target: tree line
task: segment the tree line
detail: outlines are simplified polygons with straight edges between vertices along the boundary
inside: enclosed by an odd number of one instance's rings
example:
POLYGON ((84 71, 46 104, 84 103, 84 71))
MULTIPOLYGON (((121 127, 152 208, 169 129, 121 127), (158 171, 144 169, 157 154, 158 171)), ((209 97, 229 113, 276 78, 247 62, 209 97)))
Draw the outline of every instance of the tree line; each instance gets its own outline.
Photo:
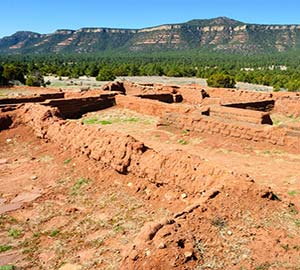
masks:
POLYGON ((299 54, 287 54, 248 56, 205 53, 198 54, 195 52, 165 52, 163 53, 141 54, 124 55, 122 54, 87 54, 65 55, 18 55, 0 56, 0 84, 4 85, 6 84, 19 82, 23 84, 38 86, 44 86, 48 83, 44 81, 43 76, 48 75, 52 75, 60 77, 65 76, 71 78, 77 78, 81 76, 95 77, 99 80, 112 80, 118 76, 158 76, 181 77, 191 77, 208 78, 212 86, 225 86, 223 85, 218 85, 218 79, 223 82, 225 77, 232 87, 235 81, 273 86, 275 91, 282 89, 290 91, 300 91, 300 58, 299 54))

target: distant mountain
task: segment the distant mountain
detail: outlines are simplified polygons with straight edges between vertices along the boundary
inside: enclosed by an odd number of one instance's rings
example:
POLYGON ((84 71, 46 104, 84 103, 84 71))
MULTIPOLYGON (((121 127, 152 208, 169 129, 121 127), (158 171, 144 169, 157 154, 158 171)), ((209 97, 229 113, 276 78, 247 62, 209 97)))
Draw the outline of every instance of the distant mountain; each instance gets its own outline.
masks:
POLYGON ((173 50, 188 50, 211 51, 246 54, 251 53, 259 53, 280 52, 292 50, 300 48, 300 25, 271 25, 249 24, 224 17, 220 17, 212 19, 194 20, 183 23, 162 25, 148 28, 138 29, 89 28, 84 28, 77 30, 62 29, 50 34, 42 34, 26 31, 21 31, 9 36, 0 39, 0 54, 32 54, 55 53, 89 53, 109 51, 128 52, 141 52, 173 50))

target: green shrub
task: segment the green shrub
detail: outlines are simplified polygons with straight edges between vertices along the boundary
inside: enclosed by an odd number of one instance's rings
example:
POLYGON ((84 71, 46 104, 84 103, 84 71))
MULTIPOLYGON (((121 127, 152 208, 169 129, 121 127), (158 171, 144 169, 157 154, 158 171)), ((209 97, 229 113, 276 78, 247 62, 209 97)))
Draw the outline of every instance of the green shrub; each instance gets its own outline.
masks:
POLYGON ((116 79, 115 75, 114 75, 112 70, 108 68, 101 68, 99 72, 97 77, 96 78, 97 81, 112 81, 116 79))
MULTIPOLYGON (((31 73, 31 74, 27 76, 26 81, 26 85, 29 86, 37 86, 35 87, 45 86, 45 84, 43 76, 39 71, 36 70, 31 73)), ((47 83, 48 85, 48 82, 47 83)))
POLYGON ((229 75, 221 73, 217 73, 208 77, 207 82, 208 86, 213 87, 230 88, 234 88, 236 83, 233 77, 229 75))
POLYGON ((10 250, 12 247, 7 245, 0 245, 0 253, 3 252, 10 250))
POLYGON ((0 270, 12 270, 16 269, 14 265, 2 265, 1 267, 0 265, 0 270))
POLYGON ((11 228, 8 232, 8 236, 13 237, 11 238, 15 238, 15 239, 20 237, 22 233, 23 232, 17 229, 11 228))

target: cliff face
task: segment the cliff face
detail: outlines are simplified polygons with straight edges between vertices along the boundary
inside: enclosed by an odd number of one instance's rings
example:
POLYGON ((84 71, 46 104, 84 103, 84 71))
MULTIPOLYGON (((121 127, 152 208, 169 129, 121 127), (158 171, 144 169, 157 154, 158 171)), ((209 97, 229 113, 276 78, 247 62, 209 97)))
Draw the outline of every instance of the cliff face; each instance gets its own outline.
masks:
POLYGON ((224 17, 207 20, 194 20, 180 24, 173 24, 141 29, 123 29, 101 28, 84 28, 77 30, 62 29, 50 34, 42 34, 25 31, 16 33, 11 36, 0 39, 0 54, 6 54, 29 53, 79 53, 109 51, 149 51, 202 49, 214 51, 222 51, 236 53, 248 53, 279 52, 286 51, 300 47, 300 25, 269 25, 247 24, 224 17))

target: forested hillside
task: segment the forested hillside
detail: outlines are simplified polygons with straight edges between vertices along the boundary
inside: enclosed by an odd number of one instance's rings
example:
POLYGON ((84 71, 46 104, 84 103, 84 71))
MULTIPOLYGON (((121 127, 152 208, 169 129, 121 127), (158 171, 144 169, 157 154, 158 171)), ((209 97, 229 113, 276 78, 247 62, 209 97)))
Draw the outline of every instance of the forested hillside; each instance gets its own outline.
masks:
POLYGON ((163 52, 165 53, 129 54, 79 54, 55 55, 51 54, 45 55, 30 55, 0 56, 0 82, 4 84, 10 81, 17 80, 25 83, 27 77, 38 78, 42 75, 67 76, 71 78, 77 78, 84 75, 93 77, 98 76, 98 80, 112 80, 116 76, 137 76, 141 75, 148 76, 154 75, 176 77, 191 77, 195 76, 203 78, 207 78, 214 74, 226 74, 231 76, 237 81, 261 84, 273 86, 275 90, 286 89, 290 91, 295 91, 300 90, 300 55, 296 53, 287 53, 253 56, 247 56, 210 53, 184 52, 180 54, 173 52, 163 52))

